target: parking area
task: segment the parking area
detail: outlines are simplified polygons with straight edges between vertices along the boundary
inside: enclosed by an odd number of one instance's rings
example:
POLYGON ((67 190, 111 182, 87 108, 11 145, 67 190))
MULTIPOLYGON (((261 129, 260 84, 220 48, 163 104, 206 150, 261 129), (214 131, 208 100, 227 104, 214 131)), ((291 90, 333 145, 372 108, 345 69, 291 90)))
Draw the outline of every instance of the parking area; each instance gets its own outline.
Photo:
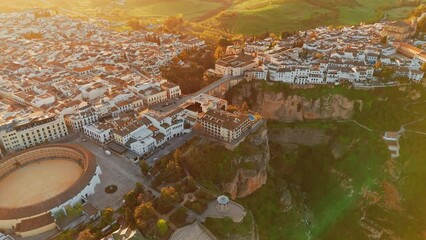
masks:
MULTIPOLYGON (((103 209, 107 207, 111 207, 114 209, 118 209, 122 203, 123 197, 126 193, 134 188, 136 182, 141 182, 147 187, 149 184, 148 180, 142 176, 140 169, 138 164, 126 157, 115 154, 107 155, 102 147, 90 141, 86 141, 84 136, 77 134, 73 134, 57 141, 58 142, 66 142, 79 145, 84 147, 93 153, 96 157, 102 172, 100 176, 101 183, 96 186, 94 195, 89 196, 89 200, 93 205, 99 209, 103 209), (105 188, 111 185, 117 185, 117 192, 109 194, 105 192, 105 188)), ((149 164, 153 164, 157 160, 173 152, 177 148, 181 146, 195 136, 194 132, 172 139, 155 151, 150 157, 146 159, 149 164)))
POLYGON ((83 137, 78 137, 71 139, 70 143, 81 145, 92 152, 96 157, 103 174, 100 175, 101 183, 96 186, 94 195, 89 196, 89 200, 93 205, 99 209, 103 209, 107 207, 111 207, 116 210, 121 204, 123 195, 134 188, 136 182, 144 182, 139 166, 129 159, 119 156, 113 154, 109 156, 106 154, 103 148, 89 141, 83 142, 83 137), (110 185, 117 185, 117 190, 115 193, 109 194, 105 192, 105 188, 110 185))

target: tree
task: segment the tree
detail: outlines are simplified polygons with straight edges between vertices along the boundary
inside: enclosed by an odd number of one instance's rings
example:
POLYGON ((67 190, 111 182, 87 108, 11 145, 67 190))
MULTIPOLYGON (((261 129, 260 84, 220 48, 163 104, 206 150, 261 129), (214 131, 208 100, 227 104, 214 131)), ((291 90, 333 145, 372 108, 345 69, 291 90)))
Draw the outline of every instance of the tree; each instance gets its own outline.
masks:
POLYGON ((111 208, 105 208, 101 213, 101 224, 104 226, 106 226, 112 223, 113 221, 114 210, 111 208))
POLYGON ((144 176, 148 175, 149 171, 150 171, 150 167, 148 163, 144 160, 141 160, 139 163, 140 168, 141 172, 144 176))
POLYGON ((59 240, 72 240, 74 239, 73 235, 74 237, 75 230, 71 229, 64 231, 59 234, 56 239, 59 240))
POLYGON ((426 74, 426 63, 423 63, 421 66, 421 71, 425 72, 426 74))
POLYGON ((138 195, 140 195, 133 190, 131 191, 130 191, 124 196, 125 206, 129 208, 130 209, 134 209, 138 204, 138 195))
POLYGON ((125 220, 127 224, 130 228, 131 229, 135 229, 136 227, 136 223, 135 219, 134 212, 133 210, 129 208, 125 208, 125 210, 124 214, 125 220))
POLYGON ((135 187, 134 191, 136 195, 137 198, 141 193, 143 193, 145 189, 142 183, 138 182, 136 182, 135 185, 135 187))
POLYGON ((93 233, 91 233, 90 229, 86 229, 84 230, 78 234, 78 238, 76 239, 81 240, 95 240, 96 238, 95 234, 93 233))
POLYGON ((302 48, 304 44, 304 40, 303 39, 299 39, 295 41, 293 45, 294 48, 302 48))
POLYGON ((381 43, 385 45, 387 44, 387 36, 383 36, 381 40, 381 43))
POLYGON ((214 59, 216 59, 216 60, 221 58, 224 52, 223 48, 221 47, 217 47, 215 50, 214 55, 214 59))
POLYGON ((228 39, 226 39, 223 38, 218 41, 218 46, 222 48, 225 48, 231 45, 232 45, 232 41, 231 43, 228 39))
POLYGON ((244 101, 241 107, 241 111, 244 112, 248 112, 250 110, 246 101, 244 101))
POLYGON ((390 81, 391 79, 392 81, 393 74, 394 76, 395 70, 393 68, 389 67, 383 67, 382 70, 382 79, 386 82, 390 81))
POLYGON ((165 180, 168 182, 175 182, 179 180, 182 177, 183 173, 184 173, 182 168, 177 161, 173 159, 174 160, 169 160, 166 166, 165 173, 165 180))
POLYGON ((178 31, 180 27, 181 27, 183 23, 183 19, 182 15, 177 15, 179 16, 169 16, 164 22, 164 26, 166 29, 167 30, 172 32, 177 31, 178 31))
POLYGON ((187 51, 185 50, 184 50, 179 54, 179 58, 182 60, 187 60, 189 56, 187 51))
POLYGON ((133 29, 135 31, 139 31, 143 29, 143 28, 138 20, 132 19, 133 20, 129 20, 127 23, 127 25, 133 29))
POLYGON ((423 18, 418 22, 417 27, 417 31, 422 32, 426 32, 426 19, 424 18, 423 18))
POLYGON ((160 234, 160 235, 164 235, 167 232, 168 228, 167 222, 163 219, 159 219, 157 222, 156 227, 157 225, 157 229, 160 234))
POLYGON ((137 226, 141 229, 145 229, 153 219, 155 216, 155 211, 151 202, 141 203, 135 210, 135 212, 134 214, 137 226))
POLYGON ((179 195, 175 188, 171 186, 169 187, 164 187, 161 189, 161 193, 160 198, 165 201, 171 203, 177 203, 179 199, 179 195))
POLYGON ((178 162, 181 160, 182 155, 182 151, 178 148, 179 149, 176 149, 173 155, 175 161, 178 162))

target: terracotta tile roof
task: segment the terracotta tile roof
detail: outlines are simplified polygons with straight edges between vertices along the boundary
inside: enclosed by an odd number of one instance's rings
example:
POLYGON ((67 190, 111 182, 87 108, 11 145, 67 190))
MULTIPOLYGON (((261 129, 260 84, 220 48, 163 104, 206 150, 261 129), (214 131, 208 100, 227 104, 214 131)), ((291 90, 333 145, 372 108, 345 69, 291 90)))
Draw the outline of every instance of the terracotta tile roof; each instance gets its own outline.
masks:
POLYGON ((17 231, 21 232, 25 232, 41 228, 42 227, 49 225, 55 222, 50 212, 49 212, 47 213, 46 213, 37 217, 28 219, 22 220, 17 231))

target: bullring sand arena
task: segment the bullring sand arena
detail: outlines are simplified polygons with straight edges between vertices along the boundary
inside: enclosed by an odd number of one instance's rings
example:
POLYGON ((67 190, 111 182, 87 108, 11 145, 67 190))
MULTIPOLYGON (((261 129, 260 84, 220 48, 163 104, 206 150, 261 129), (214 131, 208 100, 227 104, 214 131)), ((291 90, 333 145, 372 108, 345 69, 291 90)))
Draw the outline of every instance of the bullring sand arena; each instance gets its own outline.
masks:
POLYGON ((7 176, 0 181, 0 207, 9 208, 17 208, 36 204, 56 196, 70 187, 82 175, 83 171, 82 167, 75 161, 64 159, 49 159, 37 161, 20 168, 7 176))
POLYGON ((0 231, 13 231, 17 236, 26 237, 33 236, 57 228, 54 215, 68 207, 80 203, 85 203, 87 197, 95 193, 95 186, 101 182, 99 176, 102 172, 96 161, 96 157, 89 151, 83 147, 71 144, 45 144, 10 155, 0 163, 0 231))

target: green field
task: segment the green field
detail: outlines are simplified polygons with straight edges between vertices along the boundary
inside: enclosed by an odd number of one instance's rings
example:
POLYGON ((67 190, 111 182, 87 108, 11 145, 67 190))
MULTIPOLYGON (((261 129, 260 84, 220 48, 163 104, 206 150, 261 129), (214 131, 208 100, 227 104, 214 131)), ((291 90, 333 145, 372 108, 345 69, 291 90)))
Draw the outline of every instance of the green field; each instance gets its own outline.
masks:
POLYGON ((222 28, 230 32, 248 34, 256 34, 268 31, 277 33, 284 31, 306 29, 323 25, 349 25, 358 24, 361 22, 373 22, 381 19, 385 13, 389 15, 389 19, 403 19, 408 17, 414 6, 403 6, 404 1, 394 0, 383 0, 379 1, 363 0, 322 0, 318 1, 310 0, 247 0, 245 1, 237 1, 228 9, 214 18, 209 20, 210 25, 222 28))
MULTIPOLYGON (((114 21, 124 21, 133 18, 155 18, 160 19, 164 17, 182 14, 185 19, 195 21, 202 20, 214 15, 226 6, 227 0, 221 0, 161 0, 157 1, 153 0, 115 0, 111 1, 99 0, 48 0, 46 1, 38 0, 38 4, 42 7, 47 7, 49 2, 51 7, 59 7, 67 10, 71 12, 76 12, 88 15, 94 17, 99 17, 114 21)), ((35 4, 28 1, 24 4, 19 5, 31 7, 35 4)), ((6 0, 0 0, 0 3, 6 0)))
POLYGON ((19 0, 12 2, 8 0, 0 0, 0 9, 4 11, 19 10, 29 7, 44 7, 48 6, 64 8, 68 13, 78 13, 93 17, 98 17, 119 22, 134 18, 142 19, 147 18, 157 20, 167 16, 182 14, 184 18, 193 22, 202 23, 203 31, 224 31, 228 33, 250 35, 263 33, 267 31, 277 33, 284 31, 302 30, 320 26, 326 26, 331 25, 335 26, 359 24, 361 22, 375 22, 386 16, 388 20, 406 19, 415 7, 414 3, 410 5, 411 0, 382 0, 378 1, 370 0, 157 0, 112 0, 108 1, 100 0, 39 0, 35 1, 19 0))
POLYGON ((164 17, 182 14, 185 19, 192 20, 196 20, 207 16, 223 6, 224 2, 220 0, 210 0, 206 1, 202 0, 158 0, 160 1, 152 0, 128 0, 125 4, 119 7, 127 11, 129 15, 136 17, 164 17))
POLYGON ((387 20, 397 20, 405 18, 409 15, 413 8, 411 7, 400 7, 402 8, 397 8, 385 11, 385 12, 387 15, 387 20))

